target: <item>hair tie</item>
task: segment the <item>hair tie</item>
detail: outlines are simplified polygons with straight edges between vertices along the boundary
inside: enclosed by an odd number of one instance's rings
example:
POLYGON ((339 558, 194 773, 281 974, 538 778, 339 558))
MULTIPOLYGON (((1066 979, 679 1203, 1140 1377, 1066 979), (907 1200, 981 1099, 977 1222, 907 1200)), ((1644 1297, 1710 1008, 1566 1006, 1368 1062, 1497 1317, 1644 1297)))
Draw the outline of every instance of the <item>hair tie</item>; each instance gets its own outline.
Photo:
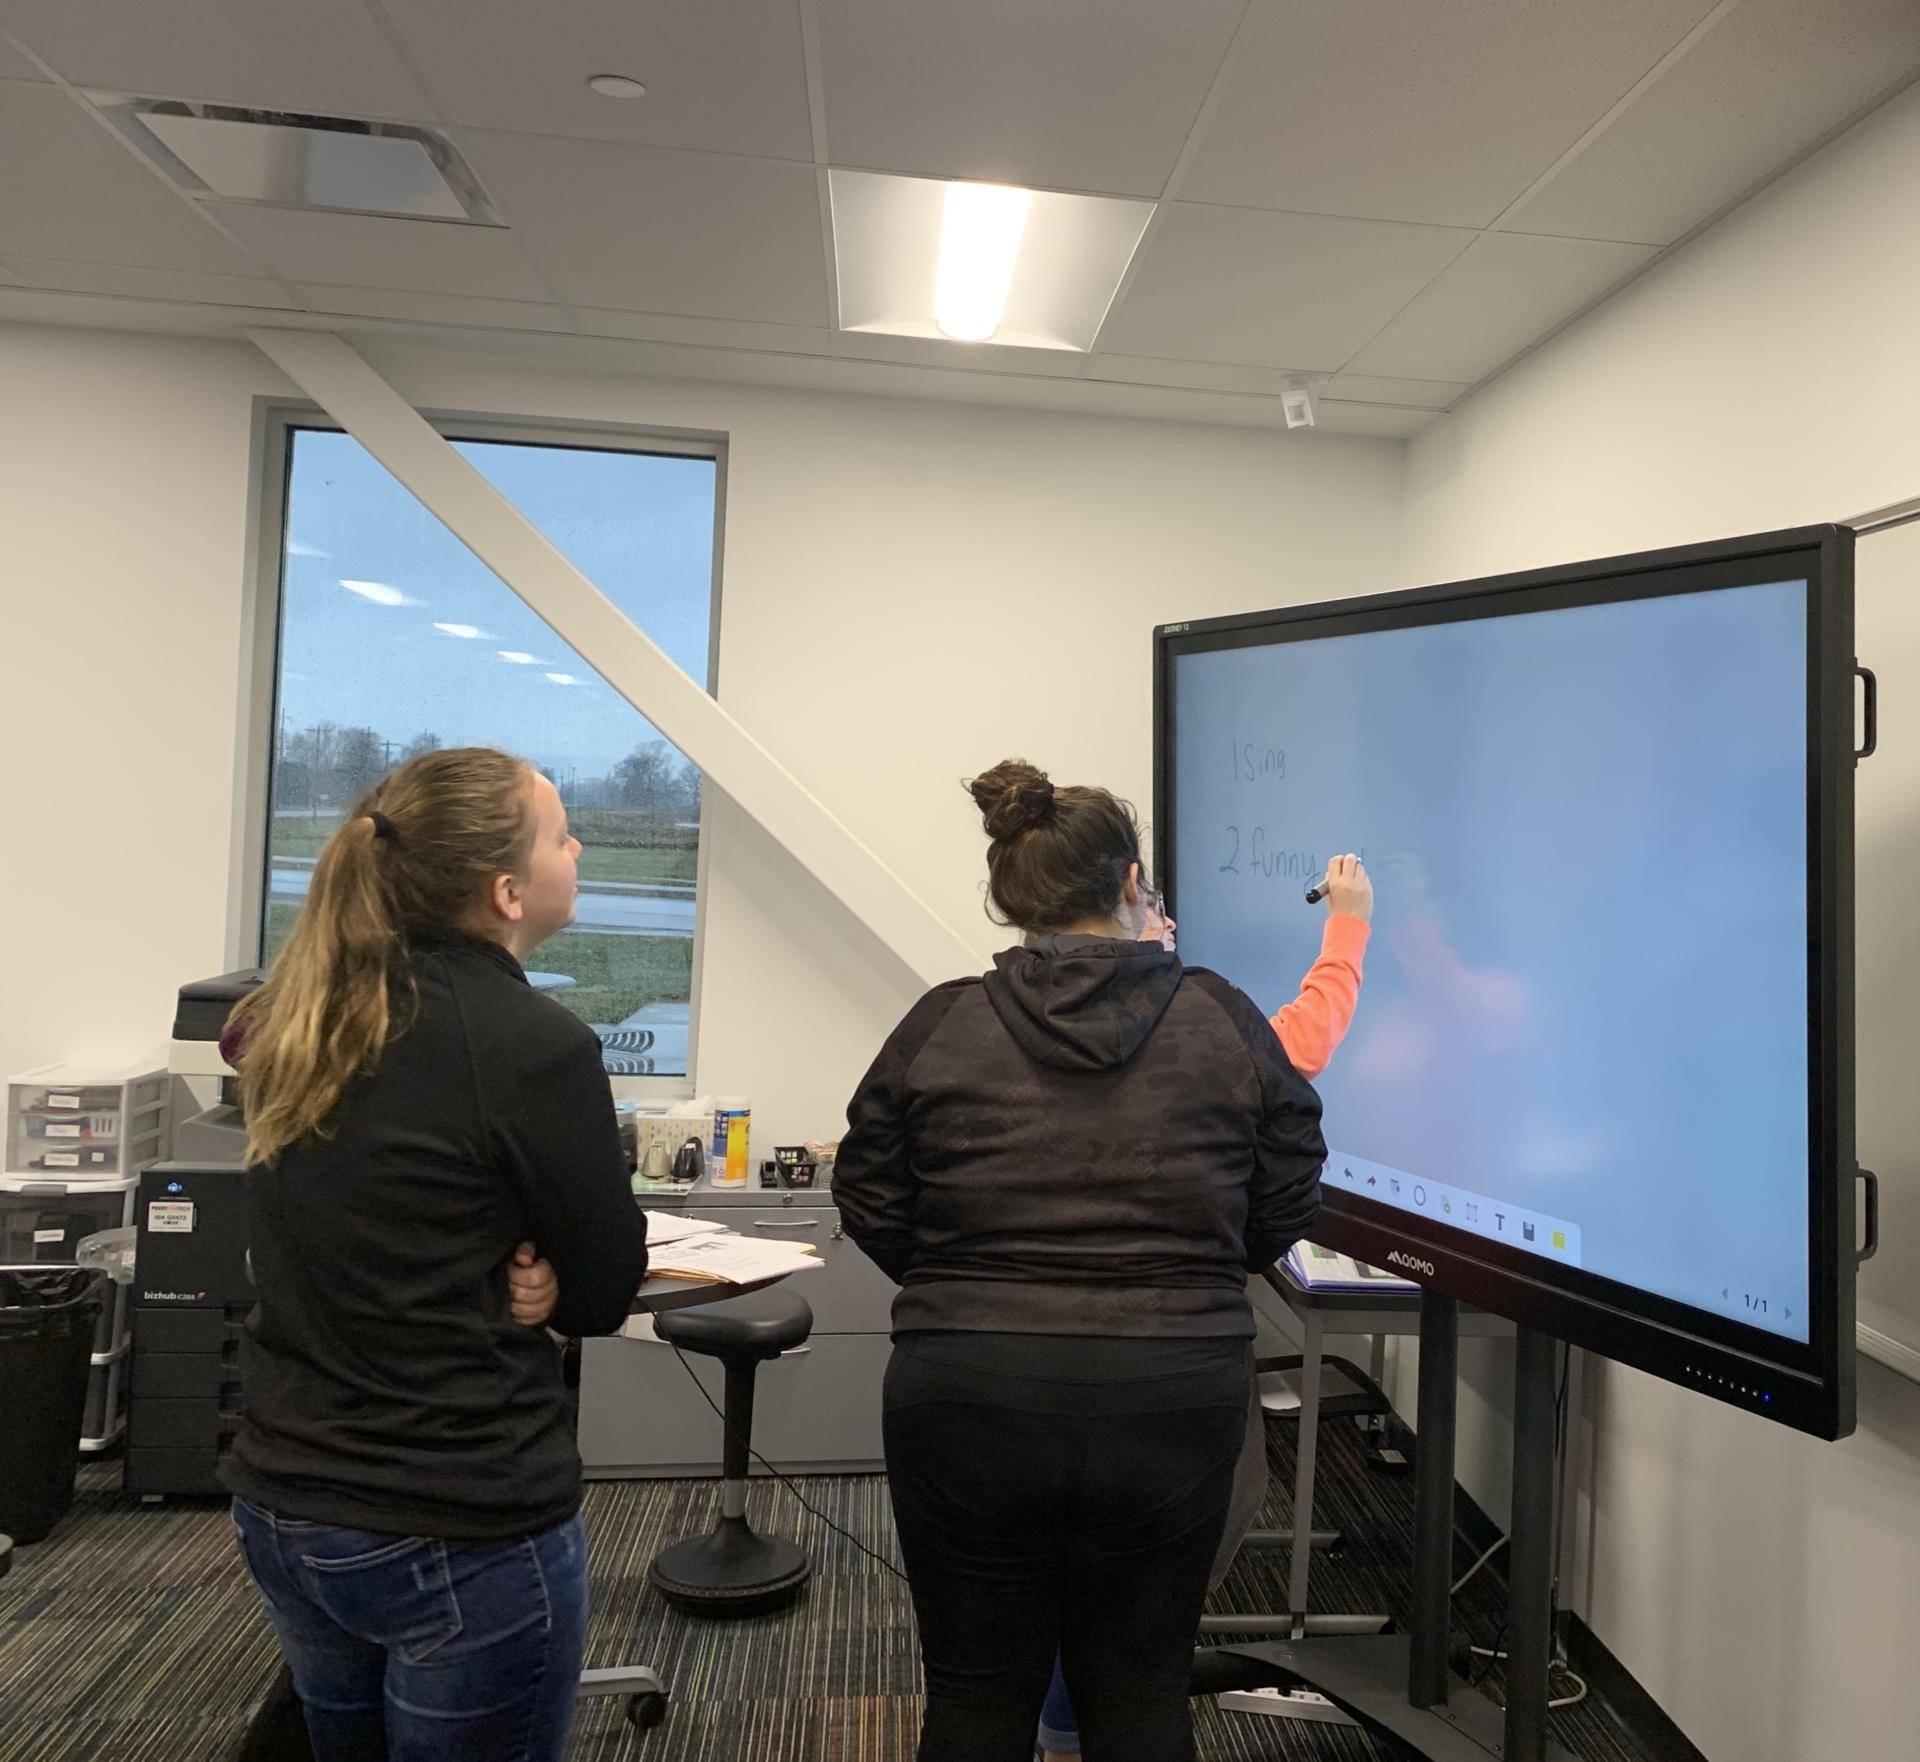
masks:
POLYGON ((396 829, 392 821, 383 813, 377 810, 370 810, 367 816, 372 822, 376 839, 392 840, 397 837, 396 829))

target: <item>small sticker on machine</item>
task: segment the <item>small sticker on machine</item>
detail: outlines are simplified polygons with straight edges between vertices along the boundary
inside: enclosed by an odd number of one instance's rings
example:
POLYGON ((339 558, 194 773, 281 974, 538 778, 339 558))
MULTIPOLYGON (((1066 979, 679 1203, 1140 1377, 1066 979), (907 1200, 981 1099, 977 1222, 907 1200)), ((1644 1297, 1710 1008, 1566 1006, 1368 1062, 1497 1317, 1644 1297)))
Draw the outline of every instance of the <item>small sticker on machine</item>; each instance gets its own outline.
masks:
POLYGON ((147 1227, 151 1233, 185 1233, 194 1230, 195 1204, 190 1201, 155 1201, 148 1204, 147 1227))
POLYGON ((33 1241, 36 1246, 48 1245, 63 1242, 65 1232, 57 1228, 37 1229, 33 1232, 33 1241))

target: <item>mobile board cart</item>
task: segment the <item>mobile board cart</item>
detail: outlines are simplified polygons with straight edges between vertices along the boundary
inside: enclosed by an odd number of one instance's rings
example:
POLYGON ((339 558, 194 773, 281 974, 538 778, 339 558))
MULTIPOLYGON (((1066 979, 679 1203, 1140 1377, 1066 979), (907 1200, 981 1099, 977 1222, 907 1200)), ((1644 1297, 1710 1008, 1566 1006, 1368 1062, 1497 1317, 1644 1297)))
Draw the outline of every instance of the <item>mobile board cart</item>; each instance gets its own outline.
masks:
POLYGON ((1558 1753, 1546 1740, 1557 1343, 1564 1340, 1819 1438, 1844 1437, 1854 1426, 1854 1274, 1878 1234, 1875 1182, 1855 1164, 1853 1105, 1853 769, 1875 746, 1876 688, 1853 654, 1852 532, 1815 527, 1399 593, 1163 627, 1155 633, 1157 876, 1179 920, 1183 957, 1222 972, 1270 1010, 1290 995, 1317 952, 1321 917, 1304 899, 1331 854, 1360 853, 1378 892, 1365 988, 1350 1037, 1319 1081, 1330 1153, 1314 1239, 1421 1284, 1415 1615, 1409 1636, 1313 1638, 1233 1648, 1443 1762, 1536 1762, 1558 1753), (1517 1323, 1508 1696, 1504 1717, 1447 1671, 1456 1361, 1460 1302, 1517 1323), (1864 740, 1855 747, 1855 677, 1865 682, 1864 740), (1854 1190, 1865 1186, 1865 1237, 1856 1242, 1854 1190))

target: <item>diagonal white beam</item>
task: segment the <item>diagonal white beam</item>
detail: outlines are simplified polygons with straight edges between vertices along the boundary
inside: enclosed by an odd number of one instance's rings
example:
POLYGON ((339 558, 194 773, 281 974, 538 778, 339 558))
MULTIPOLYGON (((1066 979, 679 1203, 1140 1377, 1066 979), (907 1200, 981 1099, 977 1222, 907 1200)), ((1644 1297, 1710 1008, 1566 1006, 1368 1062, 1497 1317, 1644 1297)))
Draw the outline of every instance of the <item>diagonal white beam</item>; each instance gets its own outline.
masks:
POLYGON ((979 970, 979 958, 968 943, 741 725, 643 633, 342 339, 322 332, 255 329, 249 337, 704 774, 840 900, 906 966, 928 985, 979 970))

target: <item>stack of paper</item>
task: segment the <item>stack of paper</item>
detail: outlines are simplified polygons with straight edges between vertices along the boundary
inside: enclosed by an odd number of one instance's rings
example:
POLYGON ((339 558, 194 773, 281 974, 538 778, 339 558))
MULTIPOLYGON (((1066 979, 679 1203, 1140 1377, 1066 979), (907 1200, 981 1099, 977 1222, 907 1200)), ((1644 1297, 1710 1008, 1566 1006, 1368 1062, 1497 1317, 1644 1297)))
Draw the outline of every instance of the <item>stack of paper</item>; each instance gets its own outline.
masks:
POLYGON ((787 1243, 765 1242, 716 1229, 657 1246, 649 1242, 649 1273, 732 1284, 747 1284, 821 1266, 813 1250, 787 1243))
POLYGON ((650 1250, 665 1244, 676 1242, 693 1236, 724 1231, 724 1226, 711 1220, 674 1215, 649 1209, 643 1211, 646 1227, 646 1240, 650 1250))

